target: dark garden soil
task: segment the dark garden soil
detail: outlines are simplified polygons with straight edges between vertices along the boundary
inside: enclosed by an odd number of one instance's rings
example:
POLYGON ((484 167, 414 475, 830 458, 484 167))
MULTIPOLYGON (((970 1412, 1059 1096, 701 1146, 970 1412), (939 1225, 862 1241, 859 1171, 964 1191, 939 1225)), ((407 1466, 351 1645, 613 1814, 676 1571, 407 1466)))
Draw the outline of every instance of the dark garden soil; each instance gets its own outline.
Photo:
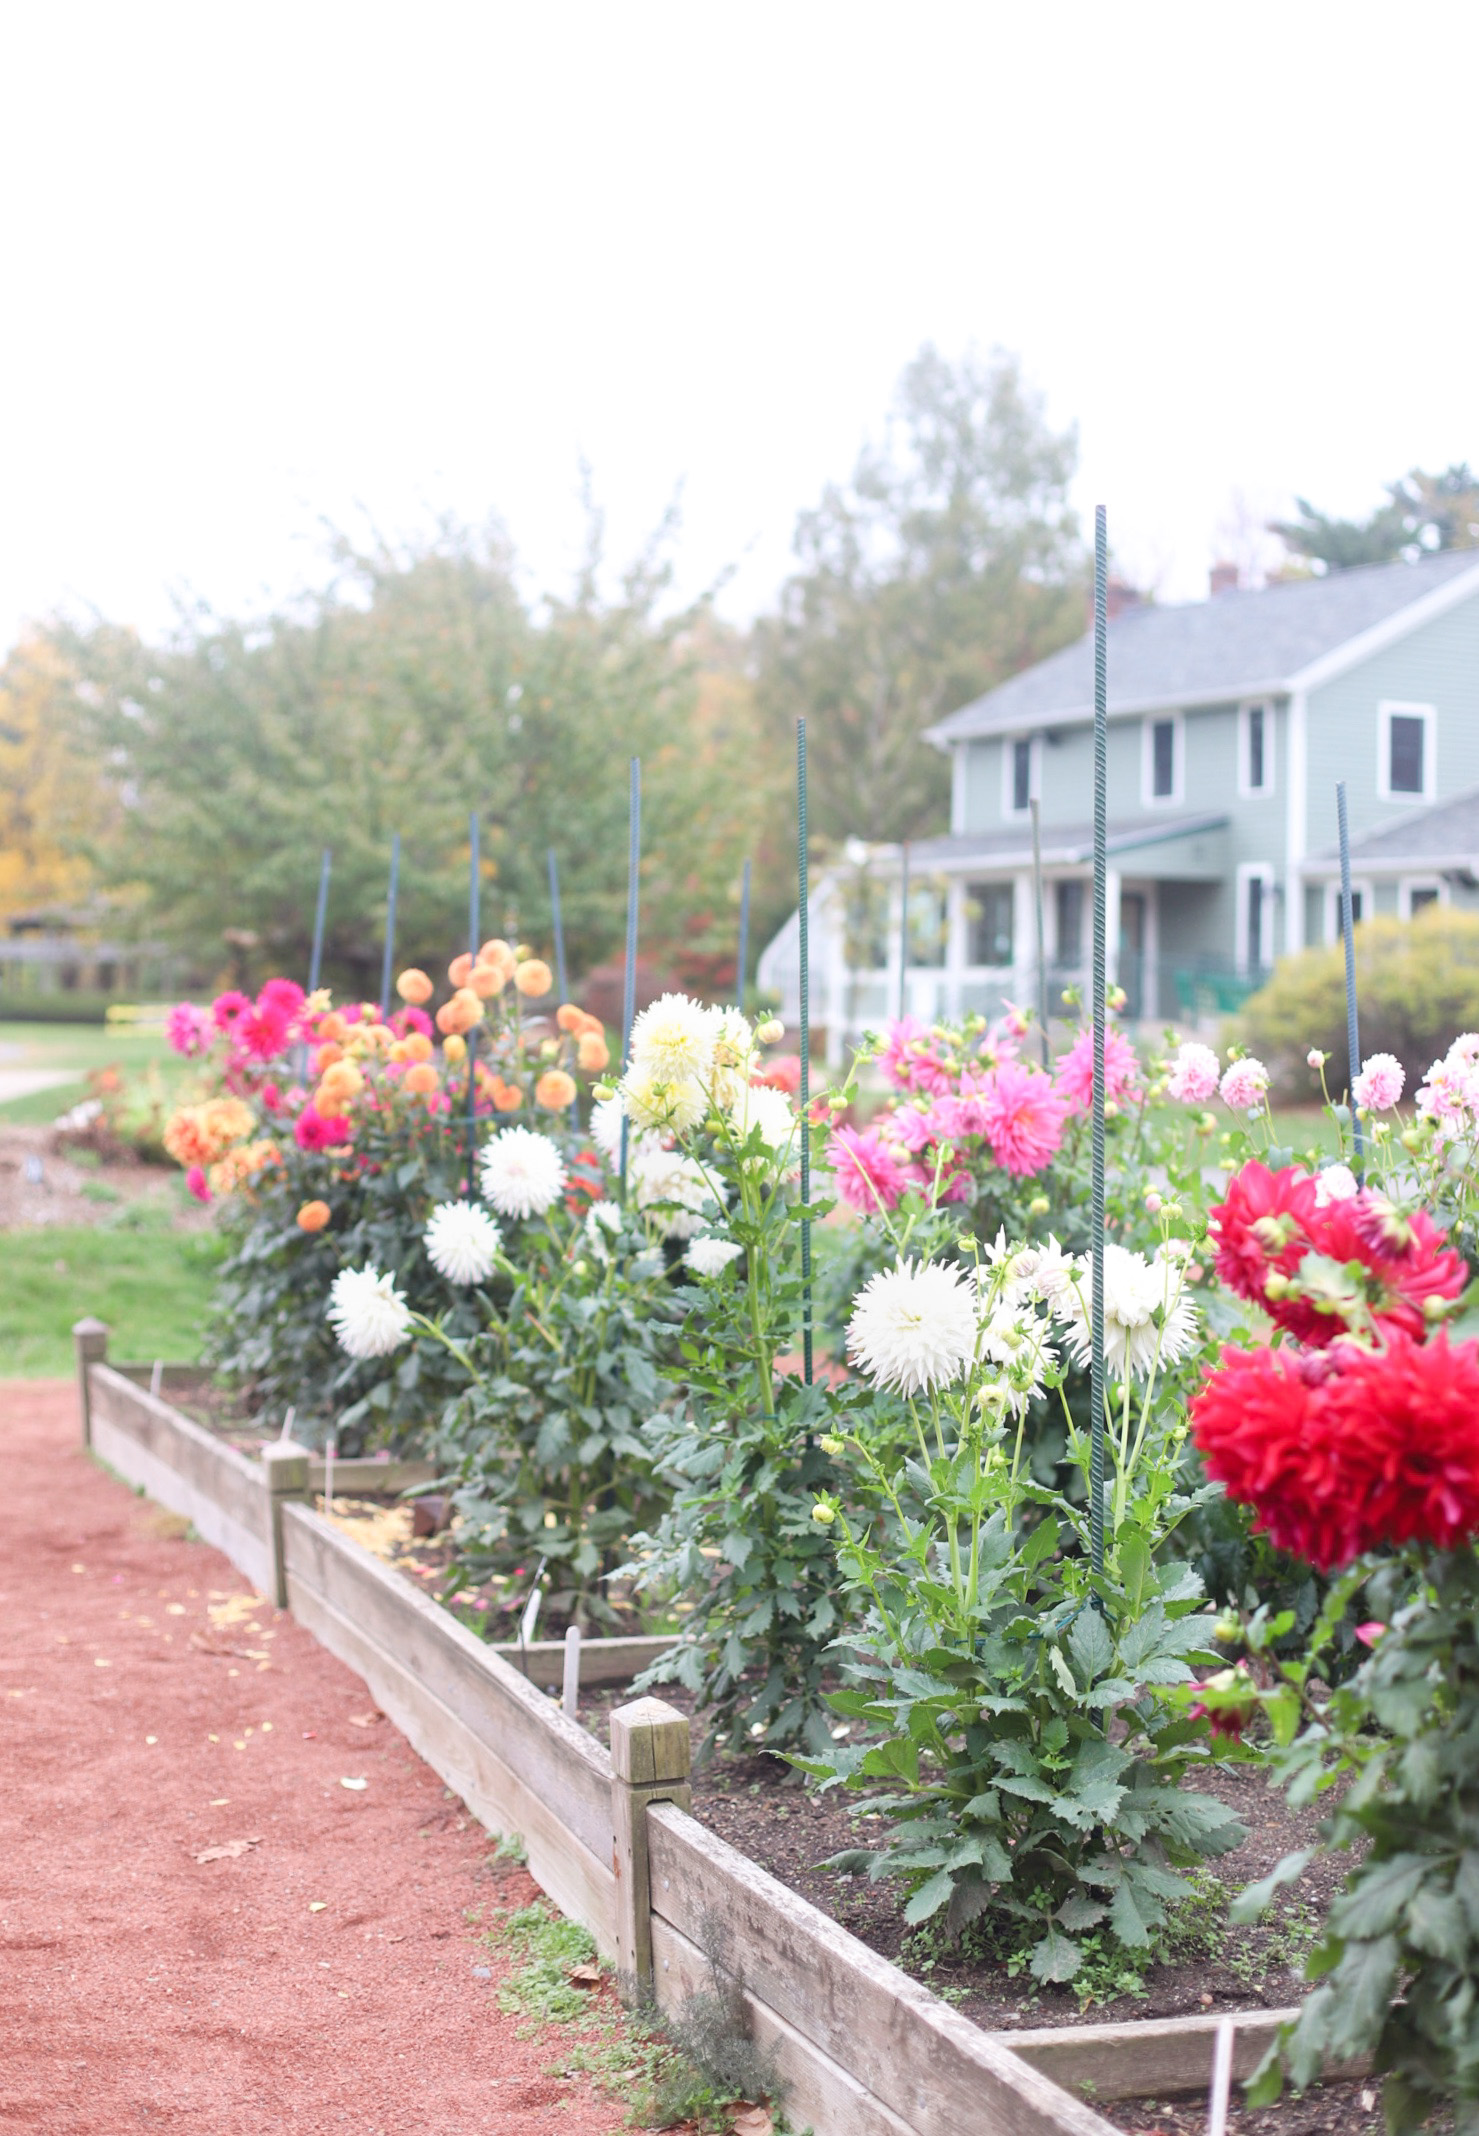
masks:
POLYGON ((50 1125, 0 1122, 0 1228, 91 1225, 115 1220, 122 1206, 142 1202, 157 1205, 175 1229, 206 1229, 210 1220, 205 1210, 182 1200, 177 1191, 178 1170, 142 1162, 125 1149, 113 1149, 104 1154, 81 1143, 60 1142, 50 1125))
MULTIPOLYGON (((845 1797, 810 1794, 785 1762, 767 1754, 730 1756, 721 1753, 693 1773, 693 1812, 697 1818, 873 1948, 921 1980, 985 2029, 1003 2031, 1290 2007, 1304 1994, 1303 1960, 1328 1900, 1343 1877, 1332 1864, 1315 1864, 1290 1888, 1269 1926, 1233 1927, 1225 1918, 1226 1901, 1293 1849, 1311 1842, 1319 1821, 1315 1813, 1293 1814, 1255 1766, 1226 1766, 1201 1784, 1235 1811, 1248 1836, 1237 1850, 1212 1863, 1175 1945, 1148 1971, 1137 1993, 1109 1993, 1089 2004, 1064 1987, 1041 1988, 1000 1953, 966 1943, 952 1950, 939 1934, 905 1927, 896 1890, 818 1867, 831 1855, 868 1844, 883 1819, 858 1816, 845 1797)), ((1240 2136, 1310 2136, 1338 2128, 1352 2136, 1383 2126, 1378 2085, 1359 2082, 1327 2086, 1254 2114, 1243 2108, 1235 2087, 1228 2124, 1240 2136)), ((1100 2109, 1116 2124, 1141 2136, 1202 2136, 1208 2107, 1202 2099, 1108 2103, 1100 2109)), ((629 1689, 600 1687, 582 1696, 580 1719, 604 1739, 611 1709, 632 1695, 629 1689)), ((705 1734, 689 1694, 670 1684, 653 1692, 689 1713, 695 1757, 705 1734)))
POLYGON ((572 2069, 572 2035, 500 2012, 498 1992, 508 1961, 481 1938, 502 1912, 537 1895, 528 1873, 495 1860, 487 1835, 374 1707, 362 1682, 248 1588, 227 1561, 91 1462, 79 1448, 72 1383, 0 1384, 0 1443, 6 1460, 7 1546, 0 1575, 6 1634, 0 1687, 0 2127, 63 2136, 115 2136, 133 2128, 221 2136, 353 2131, 355 2136, 610 2136, 627 2126, 627 2104, 572 2069))

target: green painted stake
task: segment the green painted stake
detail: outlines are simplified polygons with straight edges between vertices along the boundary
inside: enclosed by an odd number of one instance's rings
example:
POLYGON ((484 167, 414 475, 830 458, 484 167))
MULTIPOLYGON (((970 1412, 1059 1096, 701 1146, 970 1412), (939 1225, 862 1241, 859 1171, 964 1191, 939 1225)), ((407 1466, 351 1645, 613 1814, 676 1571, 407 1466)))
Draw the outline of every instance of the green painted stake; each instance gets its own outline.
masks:
POLYGON ((1103 1571, 1105 1552, 1105 1368, 1104 1339, 1105 1175, 1105 1087, 1107 928, 1107 520, 1104 506, 1095 509, 1094 617, 1094 781, 1092 967, 1093 1066, 1091 1117, 1091 1420, 1090 1521, 1091 1561, 1095 1571, 1103 1571))
MULTIPOLYGON (((641 775, 640 758, 630 759, 626 956, 624 979, 621 1065, 624 1074, 629 1064, 631 1032, 635 1016, 636 964, 638 941, 638 909, 641 824, 641 775)), ((621 1124, 620 1161, 620 1191, 623 1204, 626 1198, 628 1167, 629 1123, 624 1112, 621 1124)))
MULTIPOLYGON (((469 1200, 474 1199, 477 1150, 476 1099, 476 1049, 477 1031, 475 1026, 466 1035, 466 1195, 469 1200)), ((469 935, 469 956, 475 959, 480 945, 480 845, 478 816, 474 811, 470 818, 469 935)))
MULTIPOLYGON (((810 1204, 810 1138, 809 1091, 810 1085, 808 847, 806 724, 804 718, 797 720, 800 1036, 801 1196, 803 1207, 810 1204)), ((805 1382, 813 1383, 813 1321, 810 1217, 801 1218, 803 1301, 803 1353, 805 1382)))

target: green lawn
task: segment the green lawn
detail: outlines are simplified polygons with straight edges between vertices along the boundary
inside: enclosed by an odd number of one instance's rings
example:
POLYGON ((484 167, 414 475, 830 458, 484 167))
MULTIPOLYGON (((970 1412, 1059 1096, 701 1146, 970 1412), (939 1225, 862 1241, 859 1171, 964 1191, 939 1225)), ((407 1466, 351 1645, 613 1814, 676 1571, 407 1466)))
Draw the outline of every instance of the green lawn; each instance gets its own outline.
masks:
POLYGON ((171 1052, 162 1031, 113 1026, 10 1022, 0 1019, 0 1069, 74 1070, 76 1079, 0 1104, 0 1120, 28 1124, 49 1122, 86 1096, 85 1075, 93 1068, 112 1065, 122 1069, 132 1082, 151 1069, 161 1072, 170 1085, 187 1078, 191 1068, 171 1052))
POLYGON ((200 1332, 222 1247, 213 1233, 119 1223, 87 1227, 50 1227, 0 1232, 0 1377, 58 1377, 73 1369, 72 1325, 80 1316, 95 1315, 110 1325, 112 1354, 125 1361, 189 1361, 199 1356, 200 1332))

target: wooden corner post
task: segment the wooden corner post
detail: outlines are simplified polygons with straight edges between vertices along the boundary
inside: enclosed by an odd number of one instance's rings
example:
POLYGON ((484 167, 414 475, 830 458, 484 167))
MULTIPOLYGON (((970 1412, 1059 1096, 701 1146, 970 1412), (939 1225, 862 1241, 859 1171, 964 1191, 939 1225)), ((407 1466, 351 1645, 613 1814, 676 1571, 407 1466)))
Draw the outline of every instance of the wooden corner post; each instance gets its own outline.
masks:
POLYGON ((282 1507, 287 1500, 304 1500, 308 1497, 309 1459, 307 1451, 290 1442, 278 1442, 265 1447, 261 1456, 268 1494, 269 1512, 269 1546, 274 1604, 281 1610, 288 1605, 283 1539, 282 1507))
POLYGON ((645 1697, 614 1710, 610 1718, 610 1749, 612 1764, 613 1867, 617 1884, 618 1977, 623 1995, 637 2001, 651 1995, 653 1972, 650 1875, 646 1819, 648 1804, 670 1801, 686 1811, 690 1806, 691 1753, 688 1718, 660 1699, 645 1697))
POLYGON ((78 1377, 81 1436, 84 1447, 91 1447, 90 1389, 88 1375, 90 1364, 106 1362, 109 1333, 109 1327, 96 1317, 85 1317, 73 1325, 78 1377))

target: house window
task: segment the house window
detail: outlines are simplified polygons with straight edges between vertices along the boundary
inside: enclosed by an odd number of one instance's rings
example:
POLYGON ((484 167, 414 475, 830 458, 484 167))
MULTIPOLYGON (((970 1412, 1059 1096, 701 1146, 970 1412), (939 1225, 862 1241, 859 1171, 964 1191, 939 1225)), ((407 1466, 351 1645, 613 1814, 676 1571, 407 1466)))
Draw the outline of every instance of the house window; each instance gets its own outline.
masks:
POLYGON ((1379 706, 1378 794, 1381 799, 1418 801, 1435 799, 1436 709, 1429 705, 1387 702, 1379 706))
MULTIPOLYGON (((1339 943, 1343 938, 1343 932, 1340 883, 1338 879, 1327 883, 1325 893, 1325 938, 1328 943, 1339 943)), ((1373 910, 1372 888, 1370 882, 1354 881, 1352 885, 1352 927, 1359 925, 1373 910)))
POLYGON ((998 968, 1011 966, 1014 954, 1014 888, 1010 882, 970 884, 966 889, 967 960, 970 965, 998 968))
POLYGON ((944 888, 937 881, 910 885, 907 936, 908 963, 912 968, 941 969, 946 961, 947 923, 947 903, 944 888))
POLYGON ((1239 786, 1244 796, 1271 793, 1273 786, 1273 740, 1271 707, 1260 702, 1241 706, 1239 718, 1240 740, 1239 786))
POLYGON ((1003 813, 1010 816, 1028 814, 1032 799, 1038 794, 1038 743, 1033 737, 1008 739, 1004 751, 1004 776, 1003 813))
POLYGON ((1066 968, 1076 968, 1083 960, 1083 929, 1085 886, 1081 880, 1062 880, 1056 886, 1056 939, 1058 964, 1066 968))
POLYGON ((1443 886, 1437 878, 1424 879, 1402 879, 1398 889, 1398 911, 1404 918, 1414 918, 1425 908, 1442 903, 1444 897, 1443 886))
POLYGON ((1142 754, 1142 800, 1147 806, 1179 801, 1182 797, 1184 744, 1183 724, 1179 714, 1144 722, 1142 754))
POLYGON ((1251 975, 1260 974, 1272 964, 1274 949, 1274 922, 1273 871, 1267 864, 1258 863, 1241 865, 1238 871, 1238 894, 1236 953, 1239 970, 1251 975))

